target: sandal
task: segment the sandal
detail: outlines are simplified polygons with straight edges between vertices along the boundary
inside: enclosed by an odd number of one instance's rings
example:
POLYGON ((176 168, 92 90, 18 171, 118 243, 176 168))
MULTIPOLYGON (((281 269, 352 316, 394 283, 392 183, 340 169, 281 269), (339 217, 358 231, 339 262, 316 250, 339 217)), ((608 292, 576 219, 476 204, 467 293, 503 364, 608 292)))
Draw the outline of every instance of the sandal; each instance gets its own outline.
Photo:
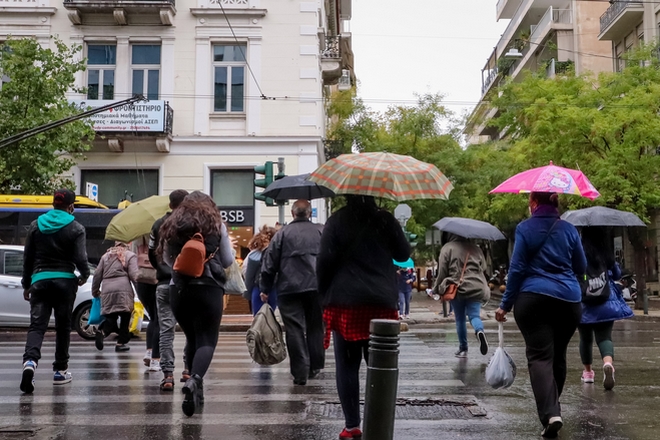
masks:
POLYGON ((173 391, 174 387, 174 380, 172 376, 168 376, 163 378, 160 384, 160 390, 163 391, 173 391))
POLYGON ((182 371, 182 375, 180 381, 180 382, 184 383, 188 380, 189 380, 191 376, 189 370, 185 369, 182 371))

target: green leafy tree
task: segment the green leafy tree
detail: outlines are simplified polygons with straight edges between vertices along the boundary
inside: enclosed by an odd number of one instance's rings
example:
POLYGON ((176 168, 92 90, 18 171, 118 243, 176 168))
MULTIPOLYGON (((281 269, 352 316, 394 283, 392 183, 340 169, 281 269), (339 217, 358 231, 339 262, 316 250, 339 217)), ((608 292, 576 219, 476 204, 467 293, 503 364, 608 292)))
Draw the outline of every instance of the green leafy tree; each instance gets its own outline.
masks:
POLYGON ((594 202, 577 197, 562 198, 567 208, 578 208, 598 204, 634 212, 647 221, 652 211, 660 205, 660 186, 657 179, 660 162, 658 151, 660 144, 660 64, 653 45, 628 54, 627 67, 618 73, 606 72, 594 77, 589 75, 577 76, 570 73, 549 79, 539 75, 528 74, 520 83, 510 82, 499 89, 501 93, 492 103, 503 113, 495 122, 498 128, 505 131, 510 140, 509 159, 514 172, 548 164, 552 160, 556 165, 582 169, 602 195, 594 202))
MULTIPOLYGON (((0 89, 0 140, 38 126, 80 113, 80 109, 67 101, 66 94, 68 90, 81 91, 74 88, 75 73, 85 70, 85 62, 80 55, 81 46, 69 47, 58 39, 54 39, 55 50, 41 47, 37 41, 31 38, 13 39, 6 41, 0 60, 0 72, 10 79, 0 89)), ((94 138, 94 131, 89 121, 76 121, 0 149, 0 192, 5 193, 18 190, 30 194, 46 194, 61 186, 74 187, 74 183, 61 175, 69 170, 89 147, 89 141, 94 138)))

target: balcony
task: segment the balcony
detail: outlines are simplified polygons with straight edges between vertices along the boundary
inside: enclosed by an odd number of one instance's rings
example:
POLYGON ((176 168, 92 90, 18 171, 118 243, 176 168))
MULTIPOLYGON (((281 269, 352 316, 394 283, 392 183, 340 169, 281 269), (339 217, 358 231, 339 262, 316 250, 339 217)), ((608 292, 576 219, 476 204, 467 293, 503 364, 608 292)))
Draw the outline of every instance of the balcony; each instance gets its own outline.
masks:
POLYGON ((342 75, 342 50, 341 52, 342 38, 336 34, 335 36, 326 36, 321 39, 320 57, 322 74, 324 85, 328 85, 335 84, 342 75))
POLYGON ((490 90, 491 86, 495 86, 499 81, 499 70, 497 61, 497 50, 495 49, 490 56, 486 64, 482 70, 482 96, 486 95, 486 93, 490 90))
MULTIPOLYGON (((557 9, 551 6, 537 24, 530 27, 531 32, 528 44, 526 44, 522 51, 523 56, 510 66, 508 71, 512 77, 518 76, 524 68, 530 67, 531 62, 534 58, 534 54, 545 48, 544 43, 552 33, 561 30, 573 31, 573 17, 572 10, 568 9, 557 9)), ((557 50, 563 57, 566 46, 560 48, 558 44, 557 50)))
POLYGON ((69 20, 75 25, 83 25, 87 24, 96 25, 153 25, 158 24, 172 26, 176 12, 174 0, 64 0, 63 5, 68 11, 69 20))
POLYGON ((520 5, 524 0, 498 0, 496 7, 496 18, 499 22, 500 19, 512 19, 515 13, 520 5))
POLYGON ((0 9, 2 9, 2 14, 8 14, 12 13, 25 14, 54 15, 56 11, 55 0, 48 0, 24 0, 20 1, 14 0, 0 0, 0 9))
POLYGON ((644 13, 644 3, 639 1, 623 0, 615 0, 600 18, 600 34, 598 37, 599 40, 610 40, 614 41, 622 38, 628 33, 633 30, 636 25, 642 20, 644 13))

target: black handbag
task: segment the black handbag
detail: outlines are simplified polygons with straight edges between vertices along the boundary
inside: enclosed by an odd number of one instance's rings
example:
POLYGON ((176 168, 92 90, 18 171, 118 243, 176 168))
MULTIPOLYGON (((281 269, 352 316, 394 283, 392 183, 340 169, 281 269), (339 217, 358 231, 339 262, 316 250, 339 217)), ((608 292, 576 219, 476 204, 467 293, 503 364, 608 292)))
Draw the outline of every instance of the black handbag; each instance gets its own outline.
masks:
POLYGON ((580 283, 582 291, 582 303, 589 305, 599 305, 604 303, 609 299, 611 292, 608 273, 606 269, 599 274, 595 275, 587 269, 587 273, 580 279, 580 283))

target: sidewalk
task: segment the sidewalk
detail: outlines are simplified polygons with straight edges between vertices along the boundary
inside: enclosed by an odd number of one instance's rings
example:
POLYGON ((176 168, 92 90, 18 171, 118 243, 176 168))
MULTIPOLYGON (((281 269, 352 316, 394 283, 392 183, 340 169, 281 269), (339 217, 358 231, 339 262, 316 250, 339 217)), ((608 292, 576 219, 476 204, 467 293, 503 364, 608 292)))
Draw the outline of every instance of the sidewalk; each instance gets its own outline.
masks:
MULTIPOLYGON (((422 326, 456 321, 453 316, 443 317, 442 302, 433 300, 424 292, 419 292, 413 291, 410 308, 410 318, 405 321, 409 326, 422 326)), ((220 331, 231 332, 242 332, 247 331, 252 322, 252 315, 223 315, 221 323, 220 331)), ((640 320, 652 318, 660 318, 660 308, 655 308, 660 306, 660 298, 649 298, 649 310, 648 315, 644 315, 643 310, 633 310, 635 317, 631 319, 640 320)), ((500 296, 493 296, 487 305, 482 308, 481 315, 482 321, 494 321, 495 311, 499 304, 500 296)), ((514 321, 513 313, 506 315, 509 321, 514 321)))

